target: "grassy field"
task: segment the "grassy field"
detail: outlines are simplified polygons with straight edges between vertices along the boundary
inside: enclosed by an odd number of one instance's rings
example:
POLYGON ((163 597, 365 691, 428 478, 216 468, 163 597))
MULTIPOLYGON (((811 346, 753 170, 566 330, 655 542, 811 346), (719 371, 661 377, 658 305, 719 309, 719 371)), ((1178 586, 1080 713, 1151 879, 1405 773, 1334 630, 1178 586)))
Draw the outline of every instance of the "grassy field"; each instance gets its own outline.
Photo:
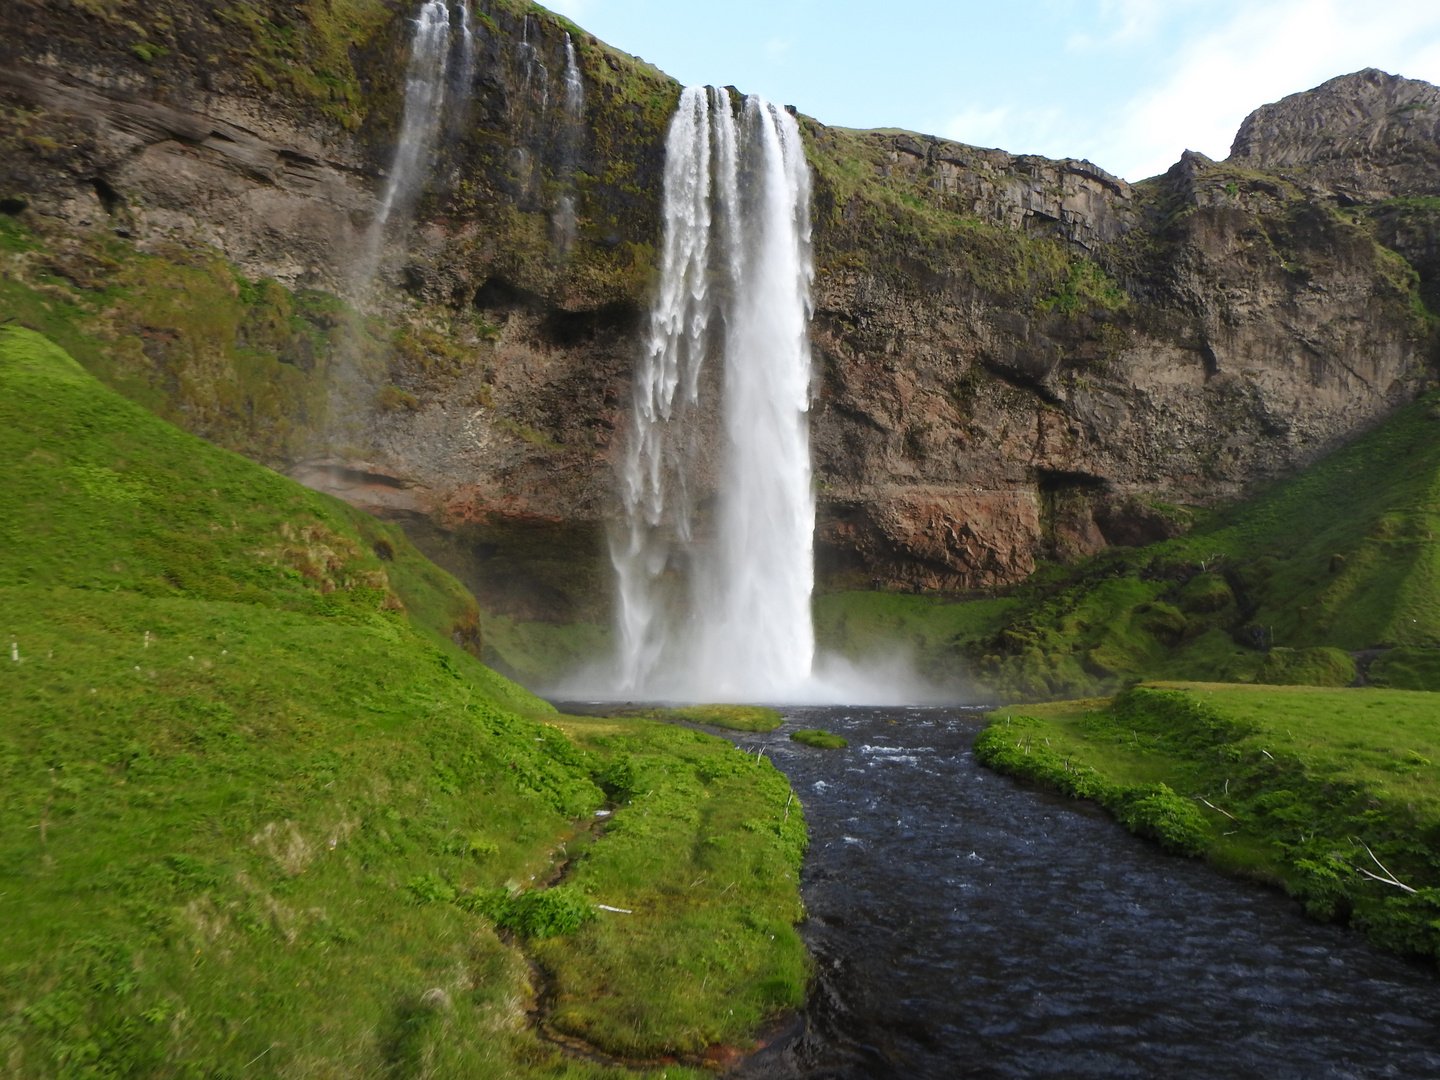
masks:
POLYGON ((1113 699, 1012 707, 995 712, 976 743, 977 758, 991 767, 1104 805, 1130 828, 1181 854, 1202 855, 1225 870, 1282 885, 1316 917, 1350 921, 1386 948, 1440 958, 1440 756, 1440 694, 1398 690, 1157 683, 1141 685, 1113 699))
POLYGON ((172 427, 105 388, 38 333, 0 330, 0 614, 0 1057, 13 1077, 459 1075, 481 1077, 634 1075, 564 1054, 525 1017, 538 1007, 554 1030, 582 1035, 607 1052, 655 1057, 700 1053, 716 1042, 743 1046, 757 1022, 800 999, 807 963, 791 924, 800 916, 796 875, 805 822, 782 777, 722 741, 657 723, 572 721, 479 664, 474 600, 385 525, 172 427))

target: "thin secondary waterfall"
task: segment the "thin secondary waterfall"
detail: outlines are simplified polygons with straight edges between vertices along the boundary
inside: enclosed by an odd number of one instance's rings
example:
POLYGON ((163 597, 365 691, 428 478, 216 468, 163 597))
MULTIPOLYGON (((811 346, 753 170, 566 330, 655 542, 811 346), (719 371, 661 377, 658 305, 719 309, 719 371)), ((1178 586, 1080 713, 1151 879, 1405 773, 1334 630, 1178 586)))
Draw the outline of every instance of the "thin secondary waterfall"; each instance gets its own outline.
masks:
POLYGON ((562 250, 569 251, 574 245, 577 238, 576 201, 574 191, 574 175, 582 142, 585 105, 584 86, 571 36, 568 32, 564 35, 566 64, 564 74, 563 120, 559 138, 560 162, 557 179, 565 189, 558 197, 555 219, 557 241, 562 250))
POLYGON ((431 168, 438 134, 447 105, 454 105, 457 117, 468 101, 474 74, 475 46, 467 0, 459 4, 459 52, 456 85, 447 92, 447 72, 450 67, 452 44, 451 12, 445 0, 425 0, 416 16, 407 68, 400 131, 387 180, 366 241, 364 256, 355 269, 355 285, 361 290, 367 290, 376 274, 387 226, 394 217, 408 215, 423 188, 431 168))
POLYGON ((788 113, 753 95, 745 100, 738 123, 729 93, 712 88, 685 89, 667 138, 660 279, 634 387, 633 427, 620 485, 627 521, 611 542, 618 579, 618 692, 637 697, 792 700, 810 696, 815 649, 811 613, 814 515, 808 427, 811 362, 807 330, 811 279, 808 172, 797 124, 788 113), (707 452, 706 434, 718 412, 719 453, 707 452), (701 489, 713 480, 713 510, 700 514, 701 489))
POLYGON ((566 67, 564 75, 565 91, 565 99, 564 103, 567 120, 577 122, 583 118, 584 104, 584 90, 571 35, 567 32, 565 38, 566 67))
POLYGON ((406 209, 414 199, 429 167, 441 118, 445 92, 445 78, 450 49, 450 13, 444 0, 428 0, 422 6, 416 20, 407 73, 401 126, 394 159, 375 221, 376 230, 382 230, 396 208, 406 209))
POLYGON ((527 100, 532 92, 532 85, 538 81, 540 95, 540 110, 542 114, 549 109, 549 72, 542 59, 536 46, 531 43, 529 34, 530 16, 525 15, 522 24, 522 39, 520 50, 524 65, 524 95, 527 100))
POLYGON ((458 45, 459 54, 455 74, 450 91, 454 98, 455 107, 449 110, 449 127, 451 131, 458 131, 466 120, 475 77, 476 53, 476 40, 468 0, 463 0, 458 6, 460 18, 460 39, 458 45))

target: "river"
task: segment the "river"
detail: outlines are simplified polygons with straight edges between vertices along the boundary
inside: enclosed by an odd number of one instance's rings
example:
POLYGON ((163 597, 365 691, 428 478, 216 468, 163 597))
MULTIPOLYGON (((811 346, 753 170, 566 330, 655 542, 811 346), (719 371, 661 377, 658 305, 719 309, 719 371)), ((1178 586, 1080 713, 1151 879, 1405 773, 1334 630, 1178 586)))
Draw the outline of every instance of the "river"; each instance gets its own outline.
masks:
POLYGON ((812 835, 802 887, 810 918, 802 930, 819 966, 804 1014, 738 1072, 748 1078, 970 1077, 1259 1078, 1440 1077, 1440 982, 1433 968, 1376 951, 1352 931, 1311 922, 1280 892, 1223 877, 1198 861, 1173 857, 1127 833, 1096 808, 1021 786, 975 764, 969 746, 983 723, 978 713, 956 710, 788 709, 785 727, 765 735, 722 733, 752 751, 761 746, 803 799, 812 835), (789 730, 819 726, 848 738, 848 750, 822 752, 788 741, 789 730))

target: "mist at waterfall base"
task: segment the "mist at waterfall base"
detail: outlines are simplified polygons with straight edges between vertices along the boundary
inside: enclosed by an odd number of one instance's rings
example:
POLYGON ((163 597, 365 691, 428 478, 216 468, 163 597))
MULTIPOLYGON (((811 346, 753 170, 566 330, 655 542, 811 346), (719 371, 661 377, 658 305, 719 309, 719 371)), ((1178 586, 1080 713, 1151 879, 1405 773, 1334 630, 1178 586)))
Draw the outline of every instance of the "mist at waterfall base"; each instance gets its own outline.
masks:
POLYGON ((812 362, 808 331, 812 277, 809 174, 798 125, 792 114, 753 95, 738 103, 727 90, 694 86, 684 90, 667 136, 659 283, 633 387, 632 427, 620 478, 624 520, 611 531, 611 555, 617 579, 616 657, 609 669, 593 669, 567 680, 556 693, 628 700, 880 704, 954 699, 954 694, 927 684, 901 656, 866 664, 817 654, 812 615, 815 509, 809 438, 812 362))

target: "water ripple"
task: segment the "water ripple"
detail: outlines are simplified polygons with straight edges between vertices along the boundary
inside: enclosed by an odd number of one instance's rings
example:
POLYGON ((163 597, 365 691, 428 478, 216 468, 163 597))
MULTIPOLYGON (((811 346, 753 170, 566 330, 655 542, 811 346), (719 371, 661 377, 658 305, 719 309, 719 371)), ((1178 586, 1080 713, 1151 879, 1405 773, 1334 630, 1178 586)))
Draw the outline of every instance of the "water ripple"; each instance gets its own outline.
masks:
POLYGON ((1440 986, 1433 969, 1380 953, 1347 930, 1306 921, 1295 904, 1276 892, 1223 878, 1200 863, 1171 857, 1125 832, 1097 809, 1026 789, 977 767, 968 750, 979 718, 946 710, 791 710, 786 727, 770 735, 741 738, 750 749, 763 745, 804 797, 813 840, 802 883, 810 920, 802 930, 820 970, 797 1030, 743 1066, 743 1076, 849 1080, 862 1077, 1305 1078, 1440 1077, 1440 986), (809 726, 836 731, 853 744, 845 751, 814 751, 789 744, 788 731, 809 726), (922 729, 925 747, 898 746, 922 729))

